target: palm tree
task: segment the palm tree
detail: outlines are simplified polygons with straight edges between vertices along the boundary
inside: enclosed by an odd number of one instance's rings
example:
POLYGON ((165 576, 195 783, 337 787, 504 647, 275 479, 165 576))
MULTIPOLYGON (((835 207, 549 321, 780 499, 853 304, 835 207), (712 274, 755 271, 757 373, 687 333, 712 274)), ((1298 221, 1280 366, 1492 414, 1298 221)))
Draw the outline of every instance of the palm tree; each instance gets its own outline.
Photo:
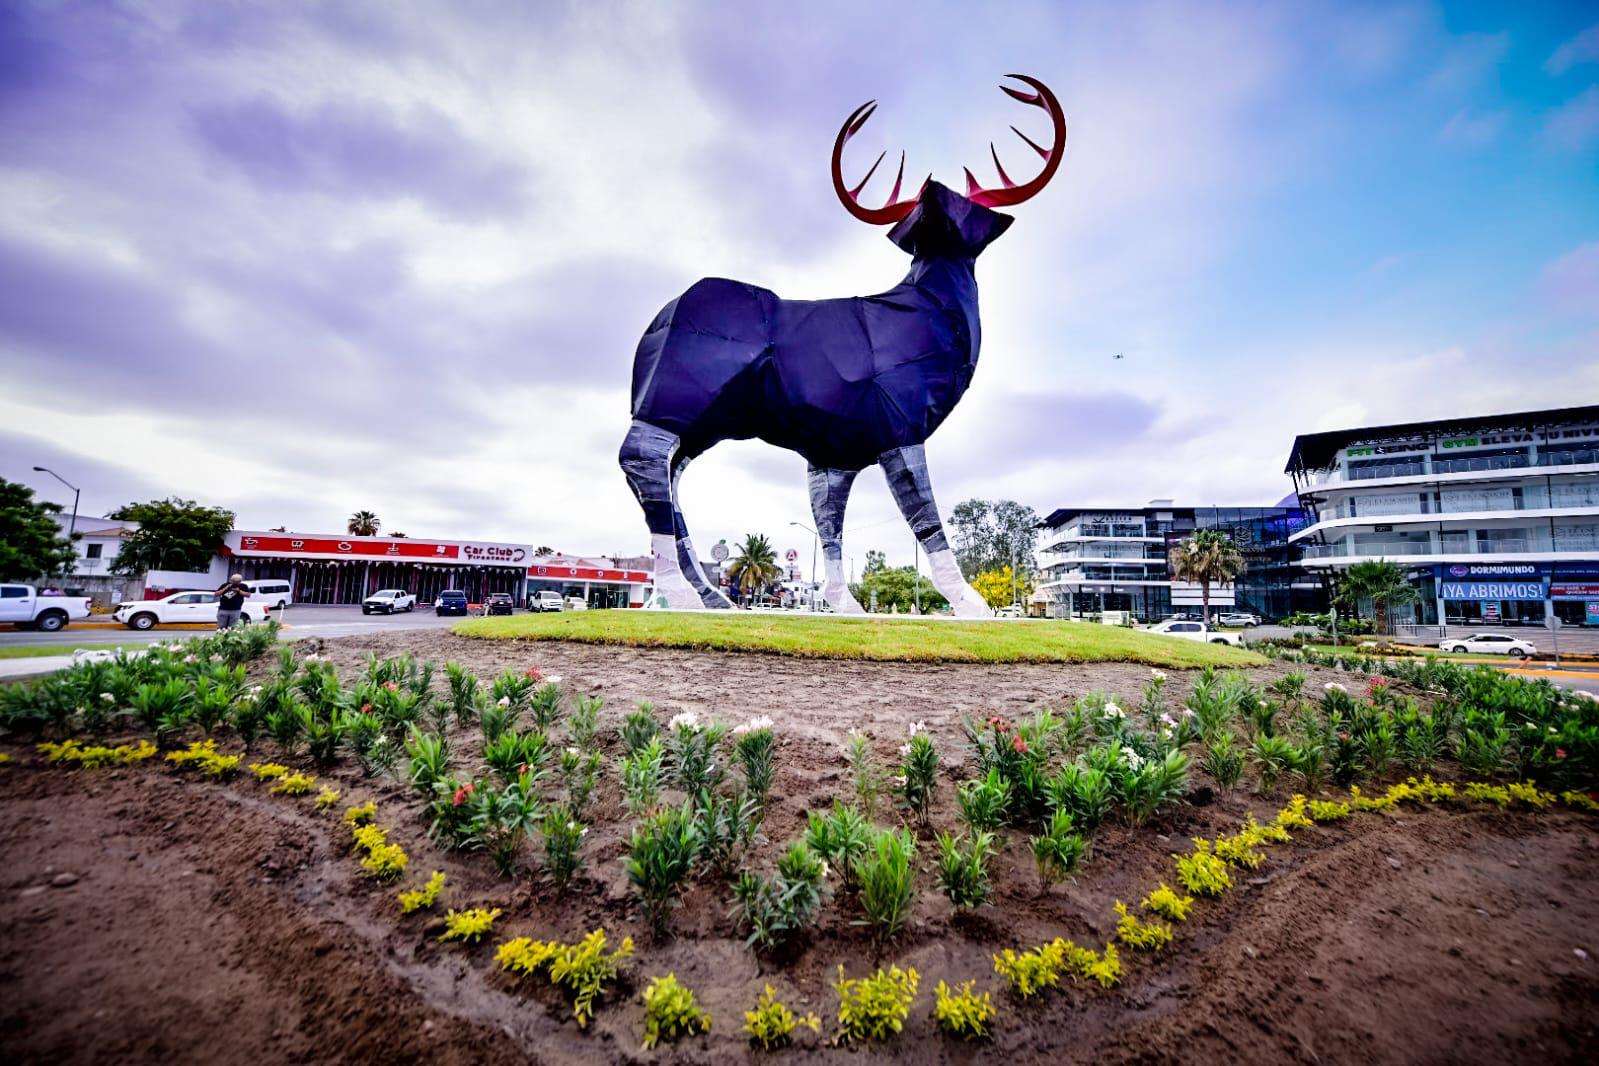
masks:
POLYGON ((1388 607, 1411 603, 1419 596, 1416 589, 1407 579, 1405 569, 1397 565, 1381 559, 1350 565, 1338 580, 1337 600, 1349 609, 1358 613, 1360 606, 1369 601, 1373 606, 1374 626, 1379 646, 1388 645, 1388 607))
POLYGON ((1231 539, 1218 530, 1203 529, 1196 531, 1171 550, 1169 560, 1174 577, 1178 580, 1197 583, 1201 586, 1204 621, 1209 623, 1210 587, 1213 582, 1229 582, 1243 571, 1245 564, 1241 552, 1231 539))
POLYGON ((751 534, 746 536, 736 555, 729 561, 728 574, 738 588, 748 594, 765 587, 781 576, 782 571, 777 564, 775 550, 764 535, 751 534))
POLYGON ((381 521, 375 513, 367 510, 361 510, 352 514, 347 522, 347 532, 352 535, 363 536, 376 536, 381 526, 381 521))

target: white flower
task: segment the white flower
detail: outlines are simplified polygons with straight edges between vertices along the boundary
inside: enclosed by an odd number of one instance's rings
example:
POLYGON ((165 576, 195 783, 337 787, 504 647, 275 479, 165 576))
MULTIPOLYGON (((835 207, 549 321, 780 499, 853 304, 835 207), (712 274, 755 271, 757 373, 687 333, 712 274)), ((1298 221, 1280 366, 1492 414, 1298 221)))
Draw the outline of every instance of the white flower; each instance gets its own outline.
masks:
POLYGON ((109 692, 102 692, 100 695, 100 699, 105 702, 115 702, 115 696, 109 692))
POLYGON ((1151 669, 1151 675, 1152 679, 1158 681, 1165 681, 1167 678, 1167 674, 1159 669, 1151 669))
POLYGON ((893 778, 893 785, 897 788, 903 788, 907 781, 907 777, 902 775, 893 778))
POLYGON ((1105 719, 1125 719, 1125 713, 1119 706, 1114 703, 1106 703, 1102 717, 1105 719))
POLYGON ((821 874, 824 879, 829 876, 830 870, 828 863, 824 860, 821 865, 821 874))
POLYGON ((195 655, 189 654, 184 657, 182 661, 186 664, 193 664, 199 661, 195 655))
POLYGON ((1347 692, 1346 686, 1337 682, 1326 682, 1323 687, 1325 691, 1334 691, 1347 692))
POLYGON ((497 702, 500 707, 508 707, 511 702, 509 696, 502 696, 497 702))
MULTIPOLYGON (((585 836, 586 836, 589 831, 588 827, 584 827, 580 830, 579 835, 580 839, 585 836)), ((574 828, 576 827, 574 822, 574 828)))
POLYGON ((1191 708, 1186 707, 1181 711, 1184 718, 1191 718, 1195 717, 1195 711, 1191 708))
POLYGON ((1127 748, 1124 752, 1124 759, 1129 768, 1135 771, 1140 770, 1144 763, 1144 759, 1135 751, 1127 748))
POLYGON ((543 683, 547 685, 559 685, 562 679, 560 675, 555 675, 548 675, 543 678, 543 683))
POLYGON ((770 717, 762 715, 754 717, 736 727, 733 731, 735 735, 742 735, 752 732, 771 729, 775 723, 770 717))
POLYGON ((925 722, 921 721, 910 723, 909 730, 911 736, 926 732, 925 722))
POLYGON ((1583 690, 1572 690, 1571 695, 1592 701, 1599 702, 1599 694, 1583 690))
POLYGON ((1270 705, 1268 700, 1263 698, 1259 700, 1259 706, 1263 707, 1269 707, 1270 705))
POLYGON ((565 753, 569 756, 576 758, 581 754, 579 749, 575 746, 568 746, 565 750, 565 753))
POLYGON ((898 750, 900 755, 903 757, 909 755, 911 749, 908 743, 901 746, 898 750))
POLYGON ((1170 713, 1164 712, 1159 717, 1159 721, 1169 726, 1176 726, 1176 721, 1170 713))
POLYGON ((684 711, 673 717, 669 722, 669 728, 673 730, 694 729, 698 727, 699 720, 697 714, 691 711, 684 711))
POLYGON ((252 686, 248 689, 248 693, 253 696, 262 691, 263 686, 258 684, 252 686))
POLYGON ((1169 728, 1163 728, 1160 732, 1161 739, 1168 739, 1172 737, 1173 733, 1173 729, 1169 728))

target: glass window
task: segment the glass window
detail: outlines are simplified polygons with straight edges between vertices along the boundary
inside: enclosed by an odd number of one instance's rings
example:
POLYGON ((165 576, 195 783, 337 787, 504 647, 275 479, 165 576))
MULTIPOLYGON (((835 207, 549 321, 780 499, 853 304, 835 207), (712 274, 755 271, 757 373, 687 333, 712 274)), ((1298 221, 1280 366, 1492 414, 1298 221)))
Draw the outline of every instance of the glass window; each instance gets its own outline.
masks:
POLYGON ((89 559, 97 559, 101 558, 104 545, 100 543, 91 543, 86 546, 86 550, 85 557, 89 559))
POLYGON ((0 588, 0 598, 25 598, 27 593, 26 588, 18 586, 5 586, 0 588))

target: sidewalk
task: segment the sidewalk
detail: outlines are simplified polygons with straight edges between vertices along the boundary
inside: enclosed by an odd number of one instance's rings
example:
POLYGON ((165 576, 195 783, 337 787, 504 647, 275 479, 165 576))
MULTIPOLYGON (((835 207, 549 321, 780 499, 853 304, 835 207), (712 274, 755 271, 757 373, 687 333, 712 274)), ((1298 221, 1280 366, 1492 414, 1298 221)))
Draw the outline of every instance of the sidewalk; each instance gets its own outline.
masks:
POLYGON ((46 656, 9 659, 0 659, 0 680, 13 680, 39 676, 71 667, 75 658, 70 654, 58 656, 46 656))

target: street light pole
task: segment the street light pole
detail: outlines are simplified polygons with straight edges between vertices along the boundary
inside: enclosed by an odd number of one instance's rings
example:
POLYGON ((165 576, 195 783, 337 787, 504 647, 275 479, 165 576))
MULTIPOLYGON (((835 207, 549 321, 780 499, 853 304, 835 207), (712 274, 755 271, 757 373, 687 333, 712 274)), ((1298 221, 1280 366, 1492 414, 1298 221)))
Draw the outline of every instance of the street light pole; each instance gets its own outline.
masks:
POLYGON ((816 601, 816 573, 817 547, 819 543, 819 532, 804 524, 796 521, 791 521, 790 525, 804 529, 813 534, 813 549, 810 588, 810 609, 813 613, 817 610, 816 601))
MULTIPOLYGON (((34 466, 33 471, 48 473, 74 492, 74 500, 69 525, 68 542, 72 545, 75 535, 75 526, 81 494, 81 490, 67 481, 54 471, 42 466, 34 466)), ((74 572, 77 566, 74 564, 74 572)))

